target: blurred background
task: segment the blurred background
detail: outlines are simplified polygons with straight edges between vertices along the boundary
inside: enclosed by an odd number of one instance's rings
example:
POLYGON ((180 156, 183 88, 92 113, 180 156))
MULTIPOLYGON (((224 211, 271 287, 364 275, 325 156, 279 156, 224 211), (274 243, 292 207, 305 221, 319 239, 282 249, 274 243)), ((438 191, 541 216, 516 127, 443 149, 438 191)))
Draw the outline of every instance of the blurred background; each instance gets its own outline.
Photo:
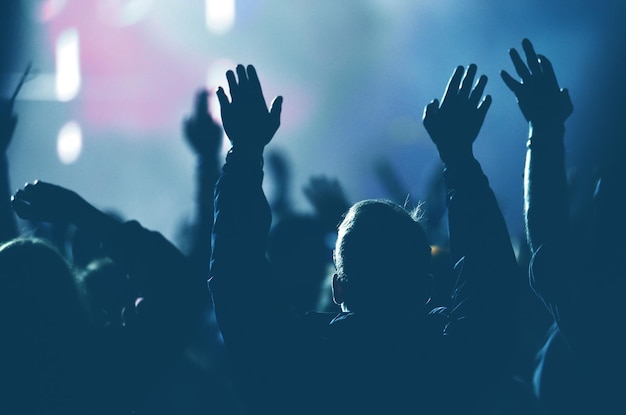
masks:
MULTIPOLYGON (((33 68, 14 105, 20 120, 9 152, 12 187, 17 188, 37 178, 73 189, 100 208, 115 210, 175 240, 178 226, 193 212, 195 158, 182 138, 181 121, 191 111, 193 95, 198 88, 225 85, 224 71, 239 63, 256 65, 268 101, 279 93, 285 97, 282 127, 269 148, 284 155, 289 162, 294 203, 303 211, 309 208, 300 189, 312 174, 324 174, 339 178, 351 202, 366 198, 394 198, 389 179, 416 200, 424 198, 429 184, 440 168, 436 150, 421 124, 422 107, 441 94, 455 66, 475 63, 491 79, 486 89, 494 101, 476 145, 476 155, 490 179, 513 235, 522 234, 522 180, 527 127, 514 99, 499 77, 501 68, 514 73, 507 51, 527 36, 553 63, 561 86, 569 88, 576 110, 567 123, 568 161, 572 177, 579 177, 584 190, 598 165, 617 149, 624 131, 625 6, 622 0, 596 2, 529 0, 340 0, 16 0, 0 5, 2 94, 5 98, 11 95, 29 62, 33 68)), ((270 199, 273 187, 269 176, 265 184, 270 199)))

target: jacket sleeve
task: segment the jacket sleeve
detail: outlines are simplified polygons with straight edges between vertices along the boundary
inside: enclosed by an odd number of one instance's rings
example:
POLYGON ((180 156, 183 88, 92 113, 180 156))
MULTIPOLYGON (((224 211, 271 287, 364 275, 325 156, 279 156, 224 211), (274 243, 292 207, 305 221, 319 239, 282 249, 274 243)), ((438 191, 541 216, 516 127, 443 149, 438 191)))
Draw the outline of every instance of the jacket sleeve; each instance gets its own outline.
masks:
POLYGON ((473 160, 464 165, 447 167, 444 174, 448 191, 448 212, 451 253, 456 263, 458 278, 453 295, 451 314, 453 322, 462 318, 470 330, 479 330, 483 332, 493 332, 495 327, 501 325, 510 326, 515 307, 517 292, 515 288, 519 271, 506 224, 487 179, 477 161, 473 160))
MULTIPOLYGON (((210 286, 220 329, 227 342, 239 342, 243 337, 261 335, 263 322, 272 311, 270 307, 275 304, 278 293, 274 294, 275 290, 279 288, 273 279, 270 270, 270 265, 266 257, 266 243, 271 222, 271 215, 269 206, 262 189, 263 172, 262 167, 262 156, 236 152, 232 150, 228 155, 222 174, 217 183, 215 195, 215 221, 213 231, 213 247, 210 286)), ((281 313, 272 313, 279 317, 281 313)))
POLYGON ((447 167, 444 174, 448 191, 448 212, 451 254, 456 263, 457 281, 453 291, 451 305, 445 330, 451 349, 449 366, 455 375, 450 381, 455 389, 467 394, 460 399, 471 400, 493 387, 499 379, 510 375, 515 325, 515 313, 518 300, 517 289, 519 282, 518 267, 506 225, 488 181, 477 161, 472 159, 465 164, 447 167))
POLYGON ((143 300, 138 304, 134 318, 121 328, 106 328, 102 346, 106 353, 102 357, 103 367, 114 379, 108 384, 115 388, 115 404, 121 409, 136 408, 163 377, 176 359, 181 357, 200 321, 202 311, 210 300, 206 279, 193 271, 188 259, 161 234, 143 228, 136 220, 111 226, 103 240, 103 246, 107 254, 126 272, 143 300))
POLYGON ((215 221, 213 229, 213 248, 210 285, 218 324, 223 336, 234 381, 245 403, 261 413, 290 413, 289 406, 299 400, 298 395, 305 390, 295 379, 302 379, 303 365, 308 363, 306 349, 315 347, 302 323, 302 318, 294 312, 276 280, 266 257, 266 243, 271 221, 270 209, 262 190, 262 159, 260 155, 252 155, 231 150, 224 165, 222 174, 216 186, 215 201, 215 221))
POLYGON ((552 315, 565 337, 571 340, 578 334, 574 333, 583 322, 584 314, 576 305, 581 294, 592 286, 585 287, 586 271, 584 258, 591 256, 590 246, 573 256, 574 250, 579 246, 572 240, 576 235, 572 234, 565 167, 564 127, 560 126, 549 130, 532 130, 527 149, 524 183, 524 213, 527 237, 533 254, 529 271, 530 285, 552 315))

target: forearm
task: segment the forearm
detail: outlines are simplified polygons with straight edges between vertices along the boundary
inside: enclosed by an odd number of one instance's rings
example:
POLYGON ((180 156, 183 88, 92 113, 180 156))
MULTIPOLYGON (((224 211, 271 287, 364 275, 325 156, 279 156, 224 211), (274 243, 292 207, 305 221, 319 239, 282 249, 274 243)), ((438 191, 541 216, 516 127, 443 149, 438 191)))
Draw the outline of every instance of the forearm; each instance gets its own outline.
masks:
POLYGON ((548 128, 531 128, 526 159, 524 181, 524 213, 527 238, 533 253, 544 243, 551 242, 558 244, 566 240, 569 220, 569 213, 567 191, 567 183, 565 170, 564 139, 565 128, 562 125, 548 128))
POLYGON ((277 337, 281 336, 279 327, 283 327, 291 317, 286 295, 281 294, 281 286, 273 276, 266 255, 266 242, 271 221, 271 213, 262 189, 262 158, 260 153, 245 153, 234 150, 229 153, 223 169, 223 173, 216 186, 215 221, 213 232, 213 249, 210 286, 220 329, 231 350, 241 348, 241 353, 249 353, 249 342, 254 342, 260 349, 271 348, 277 337))
POLYGON ((463 257, 463 262, 457 266, 458 278, 451 301, 452 317, 457 330, 480 332, 485 341, 501 344, 508 341, 507 334, 511 332, 502 328, 510 326, 517 295, 516 289, 519 279, 517 264, 507 227, 494 195, 478 162, 472 158, 461 164, 449 165, 444 174, 449 193, 448 211, 451 252, 455 261, 463 257), (496 336, 494 330, 495 326, 501 326, 496 336))
POLYGON ((448 314, 449 322, 445 329, 446 334, 460 346, 454 358, 472 374, 478 369, 483 376, 468 378, 462 377, 454 380, 464 387, 463 382, 473 382, 472 387, 487 388, 509 373, 514 337, 514 326, 519 278, 516 260, 507 228, 493 192, 478 162, 473 158, 468 158, 458 164, 448 164, 444 175, 449 194, 448 210, 451 253, 455 260, 462 258, 456 265, 457 280, 453 290, 448 314))
POLYGON ((265 257, 266 241, 271 221, 270 209, 262 189, 263 172, 262 167, 263 162, 262 155, 257 152, 246 153, 242 151, 230 150, 223 168, 223 173, 216 185, 215 200, 215 219, 213 229, 213 249, 211 274, 213 278, 221 278, 222 273, 231 273, 227 271, 241 265, 242 260, 250 259, 256 261, 265 257))
POLYGON ((243 307, 248 307, 247 301, 252 299, 239 298, 248 292, 253 293, 258 290, 264 290, 269 281, 264 281, 267 265, 266 254, 266 242, 271 221, 270 209, 262 189, 263 172, 262 167, 263 160, 260 152, 247 153, 242 151, 230 150, 222 174, 216 185, 215 200, 215 220, 213 228, 213 248, 211 264, 211 286, 217 308, 221 298, 228 298, 224 303, 229 309, 235 301, 243 307))
POLYGON ((118 232, 122 225, 118 220, 101 211, 80 197, 74 203, 69 214, 69 222, 89 233, 95 238, 101 241, 107 240, 109 236, 118 232))
POLYGON ((215 186, 220 174, 220 163, 216 160, 208 159, 201 156, 198 159, 198 163, 196 171, 196 193, 195 197, 196 205, 191 248, 189 255, 193 266, 208 277, 212 247, 211 243, 214 215, 214 194, 215 186))
POLYGON ((216 183, 220 176, 221 171, 220 167, 222 163, 217 158, 209 157, 199 156, 197 161, 196 178, 196 215, 197 221, 201 223, 205 222, 212 227, 213 222, 214 200, 214 192, 216 183))
POLYGON ((494 195, 478 161, 472 157, 467 157, 461 162, 447 165, 444 174, 448 195, 448 214, 451 250, 454 260, 469 256, 482 258, 489 257, 493 260, 504 259, 507 263, 515 259, 507 227, 494 195))

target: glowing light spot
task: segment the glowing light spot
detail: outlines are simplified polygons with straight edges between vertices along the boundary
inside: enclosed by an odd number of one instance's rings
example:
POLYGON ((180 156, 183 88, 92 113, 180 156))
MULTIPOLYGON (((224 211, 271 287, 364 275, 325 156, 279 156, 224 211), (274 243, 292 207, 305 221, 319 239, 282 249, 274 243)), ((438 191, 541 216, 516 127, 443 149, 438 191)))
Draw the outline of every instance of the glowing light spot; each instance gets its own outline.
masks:
POLYGON ((78 159, 82 151, 82 132, 79 124, 73 121, 70 121, 63 126, 59 132, 57 142, 57 154, 60 160, 64 164, 72 164, 78 159))
POLYGON ((206 21, 207 29, 212 32, 218 34, 223 34, 228 32, 234 26, 236 11, 235 4, 235 0, 206 0, 206 21))
POLYGON ((78 31, 74 28, 68 28, 60 34, 56 44, 56 93, 58 101, 70 101, 76 97, 80 89, 81 82, 79 48, 79 38, 78 31))

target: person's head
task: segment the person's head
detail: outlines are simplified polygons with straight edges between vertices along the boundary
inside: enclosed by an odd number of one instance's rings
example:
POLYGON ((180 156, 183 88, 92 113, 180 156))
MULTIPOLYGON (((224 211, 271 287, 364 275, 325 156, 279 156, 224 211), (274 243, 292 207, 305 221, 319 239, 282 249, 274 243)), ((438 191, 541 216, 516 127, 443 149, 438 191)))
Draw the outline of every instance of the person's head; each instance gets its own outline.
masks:
POLYGON ((82 394, 75 387, 85 382, 80 370, 86 361, 78 357, 88 352, 86 347, 90 326, 90 320, 72 269, 56 249, 44 240, 32 238, 19 238, 0 245, 0 326, 3 336, 0 345, 0 378, 6 397, 0 404, 0 413, 69 413, 58 409, 66 407, 82 394))
POLYGON ((26 333, 22 327, 29 327, 28 333, 33 333, 43 345, 45 336, 58 336, 58 330, 64 331, 69 330, 73 331, 79 327, 84 328, 84 324, 89 321, 83 299, 71 267, 54 247, 43 240, 34 238, 19 238, 0 245, 0 318, 4 329, 12 327, 21 333, 26 333))
POLYGON ((417 211, 412 213, 392 202, 384 200, 365 200, 352 205, 338 229, 338 237, 334 252, 334 259, 337 272, 333 279, 333 296, 336 303, 341 305, 345 311, 366 312, 387 309, 415 309, 425 304, 429 299, 431 287, 430 267, 431 263, 431 249, 425 233, 418 221, 417 211))

